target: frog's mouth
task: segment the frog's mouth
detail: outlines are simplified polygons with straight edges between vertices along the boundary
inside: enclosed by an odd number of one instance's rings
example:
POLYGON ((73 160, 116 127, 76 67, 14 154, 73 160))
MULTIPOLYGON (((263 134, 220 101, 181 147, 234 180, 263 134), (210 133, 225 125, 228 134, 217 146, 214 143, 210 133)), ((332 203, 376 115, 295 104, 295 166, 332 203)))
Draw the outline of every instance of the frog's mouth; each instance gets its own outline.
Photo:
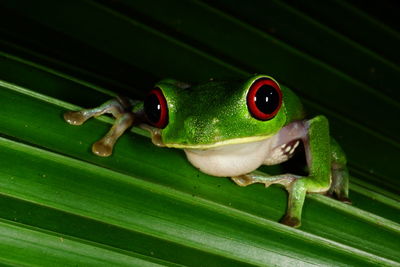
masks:
POLYGON ((164 143, 162 139, 161 130, 150 126, 143 123, 140 127, 150 132, 152 141, 154 145, 161 147, 176 148, 183 149, 204 150, 221 147, 231 145, 237 144, 241 144, 255 142, 267 139, 273 136, 274 134, 256 136, 248 137, 235 138, 227 140, 224 140, 212 143, 204 144, 198 144, 176 143, 164 143))
POLYGON ((267 139, 271 137, 273 135, 268 135, 264 136, 257 136, 249 137, 237 138, 226 140, 221 141, 209 144, 187 144, 165 143, 164 146, 166 147, 184 149, 204 150, 209 149, 221 147, 230 145, 239 144, 250 143, 259 141, 267 139))

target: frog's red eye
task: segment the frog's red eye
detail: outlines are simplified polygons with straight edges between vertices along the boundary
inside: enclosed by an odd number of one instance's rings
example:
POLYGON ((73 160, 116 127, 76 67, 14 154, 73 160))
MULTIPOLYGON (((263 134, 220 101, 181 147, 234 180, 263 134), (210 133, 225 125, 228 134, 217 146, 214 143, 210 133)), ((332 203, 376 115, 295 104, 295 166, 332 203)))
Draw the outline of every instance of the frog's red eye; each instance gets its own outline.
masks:
POLYGON ((144 102, 144 109, 145 115, 150 124, 154 125, 153 126, 161 129, 166 127, 168 123, 168 109, 166 100, 162 92, 159 88, 157 88, 150 91, 144 102))
POLYGON ((250 113, 255 119, 263 121, 269 120, 273 118, 278 112, 281 106, 282 102, 282 94, 279 86, 274 80, 267 78, 260 78, 253 83, 250 88, 247 95, 247 106, 250 113))

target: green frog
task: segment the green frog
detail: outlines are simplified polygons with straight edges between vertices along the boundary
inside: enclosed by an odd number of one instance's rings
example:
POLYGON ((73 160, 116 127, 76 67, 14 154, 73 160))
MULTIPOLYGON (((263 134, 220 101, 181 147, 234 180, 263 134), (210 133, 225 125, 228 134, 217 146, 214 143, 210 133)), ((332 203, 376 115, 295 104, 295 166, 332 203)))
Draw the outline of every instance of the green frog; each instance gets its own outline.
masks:
POLYGON ((190 163, 204 173, 220 177, 230 177, 238 186, 246 186, 256 183, 261 183, 265 185, 280 184, 288 190, 288 203, 287 212, 280 222, 298 228, 301 224, 301 215, 306 193, 319 193, 334 197, 349 204, 348 191, 348 174, 345 155, 339 145, 329 135, 328 119, 320 115, 306 121, 302 104, 299 99, 290 89, 279 85, 275 79, 266 75, 255 75, 243 81, 228 82, 222 81, 211 81, 194 86, 173 79, 166 79, 159 81, 142 102, 123 97, 118 97, 107 102, 96 108, 65 112, 64 117, 69 124, 80 125, 91 117, 109 113, 116 118, 114 125, 102 139, 93 144, 92 151, 99 156, 110 156, 115 143, 125 130, 134 125, 149 131, 155 145, 165 147, 183 149, 190 163), (254 171, 262 165, 274 165, 286 161, 292 157, 299 145, 303 145, 308 169, 308 176, 301 176, 289 173, 271 176, 254 171))

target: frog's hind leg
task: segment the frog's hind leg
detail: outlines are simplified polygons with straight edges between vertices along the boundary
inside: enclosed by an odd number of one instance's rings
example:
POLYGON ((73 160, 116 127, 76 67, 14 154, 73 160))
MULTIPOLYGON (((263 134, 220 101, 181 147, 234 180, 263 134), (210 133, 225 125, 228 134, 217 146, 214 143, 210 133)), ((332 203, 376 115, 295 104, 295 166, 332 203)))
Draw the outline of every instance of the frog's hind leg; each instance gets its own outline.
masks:
POLYGON ((349 197, 349 175, 348 170, 346 166, 347 162, 346 157, 340 146, 338 144, 334 139, 331 139, 331 161, 332 159, 331 168, 332 182, 329 191, 325 194, 328 196, 333 197, 345 203, 351 204, 349 197))
POLYGON ((331 162, 329 128, 327 119, 323 116, 317 116, 311 120, 302 122, 304 123, 300 127, 304 127, 304 135, 295 137, 301 139, 304 145, 309 173, 308 177, 302 177, 291 174, 272 176, 259 175, 254 172, 246 175, 231 178, 239 185, 244 186, 255 183, 263 183, 267 186, 274 184, 280 184, 284 186, 288 192, 288 205, 286 214, 281 221, 284 224, 295 227, 301 226, 301 215, 306 193, 324 193, 328 191, 330 186, 331 162))
POLYGON ((266 176, 262 174, 260 175, 255 172, 252 173, 231 178, 237 185, 242 186, 246 186, 255 183, 263 183, 267 187, 273 184, 279 184, 285 187, 289 194, 288 203, 287 213, 280 223, 295 227, 299 227, 301 224, 301 215, 303 203, 307 192, 304 182, 301 176, 291 174, 287 174, 272 176, 266 176))
POLYGON ((92 117, 96 117, 106 113, 112 114, 116 119, 113 126, 105 136, 97 142, 93 144, 92 149, 93 153, 97 155, 105 157, 111 155, 115 143, 122 134, 128 128, 133 124, 134 120, 134 114, 130 111, 133 104, 129 99, 120 97, 116 98, 106 102, 100 106, 92 109, 85 109, 78 111, 69 111, 64 114, 64 119, 69 123, 73 125, 81 125, 87 120, 92 117))

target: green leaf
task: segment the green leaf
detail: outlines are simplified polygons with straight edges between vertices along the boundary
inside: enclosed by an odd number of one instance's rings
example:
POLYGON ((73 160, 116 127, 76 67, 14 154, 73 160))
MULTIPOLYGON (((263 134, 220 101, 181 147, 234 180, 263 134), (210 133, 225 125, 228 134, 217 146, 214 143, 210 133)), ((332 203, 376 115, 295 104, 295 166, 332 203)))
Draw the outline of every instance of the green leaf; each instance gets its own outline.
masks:
MULTIPOLYGON (((192 1, 159 1, 155 7, 144 1, 14 1, 0 2, 7 24, 0 25, 0 73, 0 263, 9 266, 128 265, 141 266, 156 265, 228 266, 235 265, 375 265, 400 266, 400 221, 397 170, 399 148, 396 119, 399 109, 399 95, 387 96, 399 76, 397 63, 367 40, 358 43, 309 11, 278 2, 265 3, 257 0, 258 9, 242 0, 233 5, 227 0, 207 3, 192 1), (287 195, 280 187, 256 185, 243 188, 237 186, 228 179, 211 177, 200 172, 188 163, 181 150, 154 147, 145 132, 135 128, 120 139, 111 158, 98 158, 90 152, 91 145, 107 131, 112 121, 108 116, 90 120, 80 128, 65 123, 62 116, 65 111, 99 104, 119 93, 139 97, 159 78, 169 76, 193 82, 210 78, 237 78, 253 71, 270 73, 297 90, 312 114, 323 113, 329 116, 333 133, 345 148, 353 177, 350 184, 352 206, 318 195, 309 195, 304 206, 302 228, 294 229, 277 223, 286 210, 287 195), (267 22, 280 30, 275 33, 263 24, 261 6, 279 14, 267 22), (373 64, 380 75, 387 74, 387 79, 362 75, 363 69, 358 66, 373 64), (351 67, 329 52, 335 49, 347 54, 351 67), (318 39, 329 40, 330 47, 317 47, 318 39), (297 22, 298 32, 288 25, 289 21, 297 22), (372 114, 368 113, 374 103, 378 106, 372 114), (309 38, 297 40, 300 32, 309 38)), ((360 16, 357 21, 368 28, 377 23, 373 18, 360 16)), ((339 11, 350 11, 357 17, 362 11, 349 8, 350 4, 333 6, 339 11)), ((382 30, 379 34, 396 36, 397 32, 382 30)), ((270 172, 272 168, 261 169, 270 172)))

